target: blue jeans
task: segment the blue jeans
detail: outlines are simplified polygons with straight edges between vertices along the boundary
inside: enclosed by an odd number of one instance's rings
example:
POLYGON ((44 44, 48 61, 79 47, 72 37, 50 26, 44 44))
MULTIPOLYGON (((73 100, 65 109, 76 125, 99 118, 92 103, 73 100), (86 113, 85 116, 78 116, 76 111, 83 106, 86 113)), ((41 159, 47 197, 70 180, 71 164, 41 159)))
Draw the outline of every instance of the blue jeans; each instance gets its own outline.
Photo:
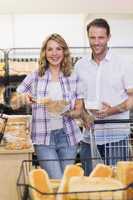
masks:
POLYGON ((63 178, 62 177, 63 173, 66 166, 66 165, 71 164, 73 164, 75 161, 76 156, 77 152, 77 145, 71 146, 70 145, 66 134, 63 129, 59 129, 57 130, 51 131, 50 141, 50 145, 35 145, 35 150, 37 157, 38 160, 42 160, 44 161, 39 161, 40 167, 46 170, 50 178, 57 179, 63 178), (55 160, 56 158, 56 162, 51 160, 55 160), (66 159, 70 159, 71 160, 66 160, 66 159), (64 160, 59 160, 62 159, 64 160))
MULTIPOLYGON (((99 152, 104 163, 108 165, 115 165, 118 161, 123 160, 128 160, 129 155, 129 151, 128 138, 125 138, 127 139, 118 142, 114 142, 101 145, 97 145, 97 148, 99 152)), ((93 168, 93 162, 92 164, 93 159, 91 155, 91 147, 89 143, 81 142, 80 147, 80 159, 83 167, 85 171, 85 175, 88 176, 92 170, 93 168)))

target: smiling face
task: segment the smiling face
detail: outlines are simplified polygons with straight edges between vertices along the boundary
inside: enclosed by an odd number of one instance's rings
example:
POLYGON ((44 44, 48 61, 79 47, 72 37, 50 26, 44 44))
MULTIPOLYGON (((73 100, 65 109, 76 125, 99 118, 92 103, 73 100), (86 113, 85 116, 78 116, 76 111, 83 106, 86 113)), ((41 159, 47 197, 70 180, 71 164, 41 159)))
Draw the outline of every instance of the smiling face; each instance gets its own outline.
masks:
POLYGON ((88 33, 89 40, 90 46, 92 50, 93 56, 95 57, 99 56, 102 57, 105 53, 106 55, 107 45, 107 44, 110 38, 110 34, 108 37, 106 29, 102 27, 92 26, 91 26, 88 33))
POLYGON ((62 47, 61 48, 60 44, 55 41, 51 39, 51 40, 48 41, 46 46, 45 55, 48 62, 51 67, 60 67, 64 57, 64 51, 62 47))

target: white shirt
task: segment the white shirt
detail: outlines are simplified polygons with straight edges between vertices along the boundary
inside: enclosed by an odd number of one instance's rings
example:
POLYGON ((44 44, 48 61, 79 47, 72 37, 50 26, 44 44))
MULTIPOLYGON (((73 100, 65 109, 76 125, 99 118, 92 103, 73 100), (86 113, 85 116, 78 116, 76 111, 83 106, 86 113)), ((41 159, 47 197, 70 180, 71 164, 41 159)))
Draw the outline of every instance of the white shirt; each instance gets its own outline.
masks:
MULTIPOLYGON (((91 55, 87 57, 85 57, 78 61, 75 66, 75 70, 79 77, 82 81, 85 94, 85 104, 86 108, 90 109, 96 107, 100 108, 101 102, 105 102, 112 106, 118 105, 128 98, 127 91, 129 89, 133 88, 133 66, 121 57, 113 54, 112 55, 110 49, 107 53, 105 58, 101 61, 99 65, 93 60, 92 61, 91 55)), ((129 111, 121 113, 107 117, 107 119, 124 119, 129 118, 129 111)), ((102 131, 98 132, 98 139, 102 144, 103 137, 104 136, 100 134, 101 132, 102 131)), ((108 133, 108 141, 112 139, 112 130, 111 130, 107 132, 111 132, 111 137, 108 133)), ((99 127, 105 129, 105 126, 110 127, 112 126, 107 125, 101 126, 99 124, 99 127)), ((115 137, 115 141, 120 139, 120 136, 117 140, 115 137)), ((119 132, 119 136, 122 134, 120 133, 119 132)), ((105 132, 105 130, 101 133, 105 132)), ((122 136, 121 138, 123 138, 123 134, 122 136)), ((125 132, 124 129, 123 132, 125 132)))
MULTIPOLYGON (((63 96, 61 86, 59 81, 50 81, 48 85, 48 96, 53 100, 62 100, 63 98, 63 96)), ((50 117, 51 130, 59 129, 63 128, 63 119, 61 115, 59 114, 49 113, 50 117)))

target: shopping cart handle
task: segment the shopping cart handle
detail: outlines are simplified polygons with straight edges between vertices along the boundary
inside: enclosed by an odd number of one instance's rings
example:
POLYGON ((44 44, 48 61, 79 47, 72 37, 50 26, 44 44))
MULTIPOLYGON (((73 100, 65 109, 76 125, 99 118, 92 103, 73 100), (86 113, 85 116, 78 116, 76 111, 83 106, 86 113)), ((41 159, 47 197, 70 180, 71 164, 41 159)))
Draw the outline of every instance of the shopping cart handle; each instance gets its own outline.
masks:
POLYGON ((94 124, 100 124, 113 123, 133 123, 133 119, 101 119, 103 120, 99 119, 101 120, 96 120, 95 119, 94 124))

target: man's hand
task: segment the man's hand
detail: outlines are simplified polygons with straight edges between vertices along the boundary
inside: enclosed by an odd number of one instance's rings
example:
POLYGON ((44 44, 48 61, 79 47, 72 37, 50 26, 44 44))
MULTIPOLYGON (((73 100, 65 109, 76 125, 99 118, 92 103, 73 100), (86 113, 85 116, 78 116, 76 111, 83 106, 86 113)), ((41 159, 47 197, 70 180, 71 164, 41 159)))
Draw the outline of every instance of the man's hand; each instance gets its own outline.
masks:
POLYGON ((97 118, 102 119, 108 116, 112 115, 111 112, 112 107, 108 104, 104 102, 102 104, 102 109, 98 111, 96 111, 96 116, 97 118))

